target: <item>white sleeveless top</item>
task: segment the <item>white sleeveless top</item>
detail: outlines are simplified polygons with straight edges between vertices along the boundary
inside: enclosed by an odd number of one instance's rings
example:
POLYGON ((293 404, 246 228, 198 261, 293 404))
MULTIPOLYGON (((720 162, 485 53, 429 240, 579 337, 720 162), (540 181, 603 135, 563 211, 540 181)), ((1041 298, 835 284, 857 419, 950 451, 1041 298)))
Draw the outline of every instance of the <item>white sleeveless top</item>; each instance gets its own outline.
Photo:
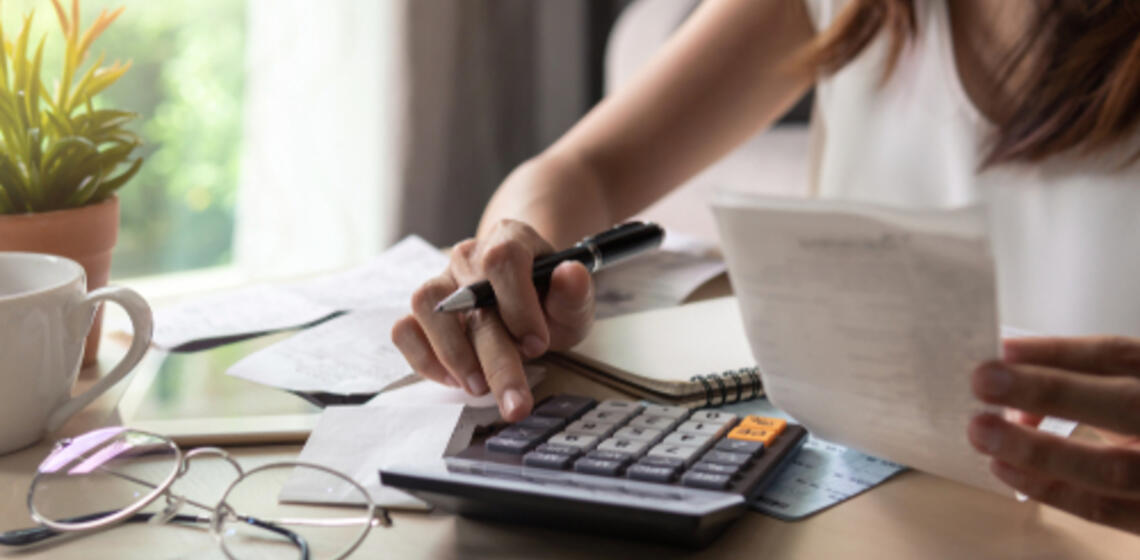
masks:
MULTIPOLYGON (((1053 157, 1041 165, 1003 164, 977 173, 991 126, 966 97, 955 66, 946 0, 916 0, 918 36, 902 56, 888 83, 879 85, 888 45, 884 33, 845 69, 819 82, 813 120, 812 187, 820 196, 913 207, 953 207, 980 201, 987 202, 993 249, 998 268, 999 301, 1002 324, 1049 334, 1120 334, 1140 336, 1140 163, 1121 169, 1110 153, 1093 158, 1053 157)), ((827 28, 845 4, 846 0, 805 0, 818 30, 827 28)), ((1121 152, 1140 146, 1140 139, 1131 146, 1121 146, 1121 152)))

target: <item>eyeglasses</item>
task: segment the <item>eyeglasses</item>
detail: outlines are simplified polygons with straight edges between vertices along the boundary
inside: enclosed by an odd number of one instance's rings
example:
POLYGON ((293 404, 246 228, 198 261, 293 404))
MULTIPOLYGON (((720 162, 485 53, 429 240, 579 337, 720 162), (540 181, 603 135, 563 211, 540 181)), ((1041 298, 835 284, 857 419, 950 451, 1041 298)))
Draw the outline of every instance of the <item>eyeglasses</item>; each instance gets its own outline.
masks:
POLYGON ((344 559, 358 547, 374 525, 391 526, 387 510, 376 507, 366 490, 348 476, 320 465, 296 461, 266 463, 245 471, 225 450, 211 447, 196 448, 184 453, 172 440, 158 434, 112 426, 58 442, 49 456, 40 464, 28 492, 28 506, 32 519, 41 526, 0 533, 0 544, 12 546, 31 545, 63 533, 92 531, 123 523, 206 525, 228 559, 239 560, 261 557, 291 557, 308 560, 312 554, 322 558, 344 559), (214 505, 188 497, 189 492, 174 492, 175 483, 184 482, 189 490, 193 484, 187 476, 192 460, 207 456, 216 457, 238 474, 214 505), (293 481, 304 480, 304 488, 320 488, 330 503, 360 503, 366 510, 343 508, 321 509, 321 516, 313 516, 311 508, 299 511, 304 515, 292 515, 297 507, 278 502, 278 491, 293 481), (199 509, 200 513, 183 513, 184 505, 199 509), (153 512, 152 504, 162 506, 153 512))

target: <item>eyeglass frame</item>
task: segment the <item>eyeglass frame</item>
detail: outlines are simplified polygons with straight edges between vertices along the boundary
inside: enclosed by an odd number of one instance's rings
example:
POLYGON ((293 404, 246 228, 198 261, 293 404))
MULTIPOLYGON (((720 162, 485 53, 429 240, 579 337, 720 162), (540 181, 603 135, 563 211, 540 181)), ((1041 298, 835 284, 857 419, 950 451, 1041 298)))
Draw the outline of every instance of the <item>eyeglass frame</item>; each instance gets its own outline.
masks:
MULTIPOLYGON (((366 501, 367 510, 362 530, 358 538, 334 558, 341 559, 353 553, 360 545, 375 525, 389 527, 393 524, 386 508, 377 506, 363 486, 342 472, 322 465, 301 461, 281 461, 264 464, 247 471, 224 449, 210 446, 192 448, 184 453, 181 447, 167 436, 143 430, 123 427, 116 438, 128 433, 142 434, 161 441, 174 451, 177 467, 159 484, 128 478, 133 482, 155 488, 136 502, 113 514, 91 521, 76 523, 60 523, 44 516, 36 509, 33 499, 37 485, 46 472, 37 467, 37 473, 28 487, 27 506, 33 521, 56 533, 77 533, 107 528, 129 521, 162 496, 166 497, 167 505, 160 514, 148 514, 147 522, 155 515, 161 515, 161 522, 165 523, 176 517, 183 504, 189 504, 209 513, 208 524, 213 535, 227 558, 236 560, 222 536, 221 527, 227 515, 233 515, 236 520, 283 535, 301 550, 303 560, 308 560, 307 542, 302 536, 275 523, 249 516, 241 516, 226 503, 226 499, 234 488, 251 475, 269 469, 285 467, 303 467, 321 471, 346 481, 359 491, 366 501), (173 484, 188 472, 192 458, 214 454, 229 463, 239 475, 225 488, 216 506, 212 507, 170 492, 173 484)), ((65 447, 76 438, 64 438, 54 443, 53 453, 65 447)), ((334 527, 346 524, 338 520, 329 520, 329 523, 311 523, 318 526, 334 527)), ((203 521, 204 516, 200 515, 194 521, 203 521)), ((78 437, 99 431, 92 430, 78 437)), ((291 519, 294 524, 299 520, 291 519)))

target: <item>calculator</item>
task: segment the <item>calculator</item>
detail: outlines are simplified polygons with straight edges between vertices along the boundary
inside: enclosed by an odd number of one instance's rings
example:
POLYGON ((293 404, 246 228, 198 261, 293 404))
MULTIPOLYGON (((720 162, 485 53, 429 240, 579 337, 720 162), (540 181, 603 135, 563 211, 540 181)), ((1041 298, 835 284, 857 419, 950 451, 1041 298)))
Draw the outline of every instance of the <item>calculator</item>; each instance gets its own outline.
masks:
POLYGON ((501 428, 445 460, 443 469, 389 467, 379 471, 382 484, 402 489, 439 508, 472 517, 612 534, 701 547, 712 540, 740 515, 789 462, 808 436, 805 428, 778 418, 735 415, 715 410, 696 410, 628 400, 603 400, 573 395, 555 395, 540 402, 528 418, 501 428))

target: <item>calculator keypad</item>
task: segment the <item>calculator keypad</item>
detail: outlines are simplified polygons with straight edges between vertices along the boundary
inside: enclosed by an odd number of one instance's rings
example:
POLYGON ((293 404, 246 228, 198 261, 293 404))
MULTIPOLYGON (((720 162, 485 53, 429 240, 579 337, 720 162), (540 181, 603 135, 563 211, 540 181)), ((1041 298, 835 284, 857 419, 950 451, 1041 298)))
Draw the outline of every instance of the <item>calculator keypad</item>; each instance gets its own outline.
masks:
POLYGON ((690 411, 681 407, 641 404, 633 401, 609 400, 598 403, 592 399, 561 394, 538 405, 531 416, 500 431, 484 443, 489 451, 521 455, 525 467, 669 484, 676 483, 696 488, 719 490, 729 489, 787 427, 784 420, 749 415, 741 419, 735 415, 715 410, 690 411))

